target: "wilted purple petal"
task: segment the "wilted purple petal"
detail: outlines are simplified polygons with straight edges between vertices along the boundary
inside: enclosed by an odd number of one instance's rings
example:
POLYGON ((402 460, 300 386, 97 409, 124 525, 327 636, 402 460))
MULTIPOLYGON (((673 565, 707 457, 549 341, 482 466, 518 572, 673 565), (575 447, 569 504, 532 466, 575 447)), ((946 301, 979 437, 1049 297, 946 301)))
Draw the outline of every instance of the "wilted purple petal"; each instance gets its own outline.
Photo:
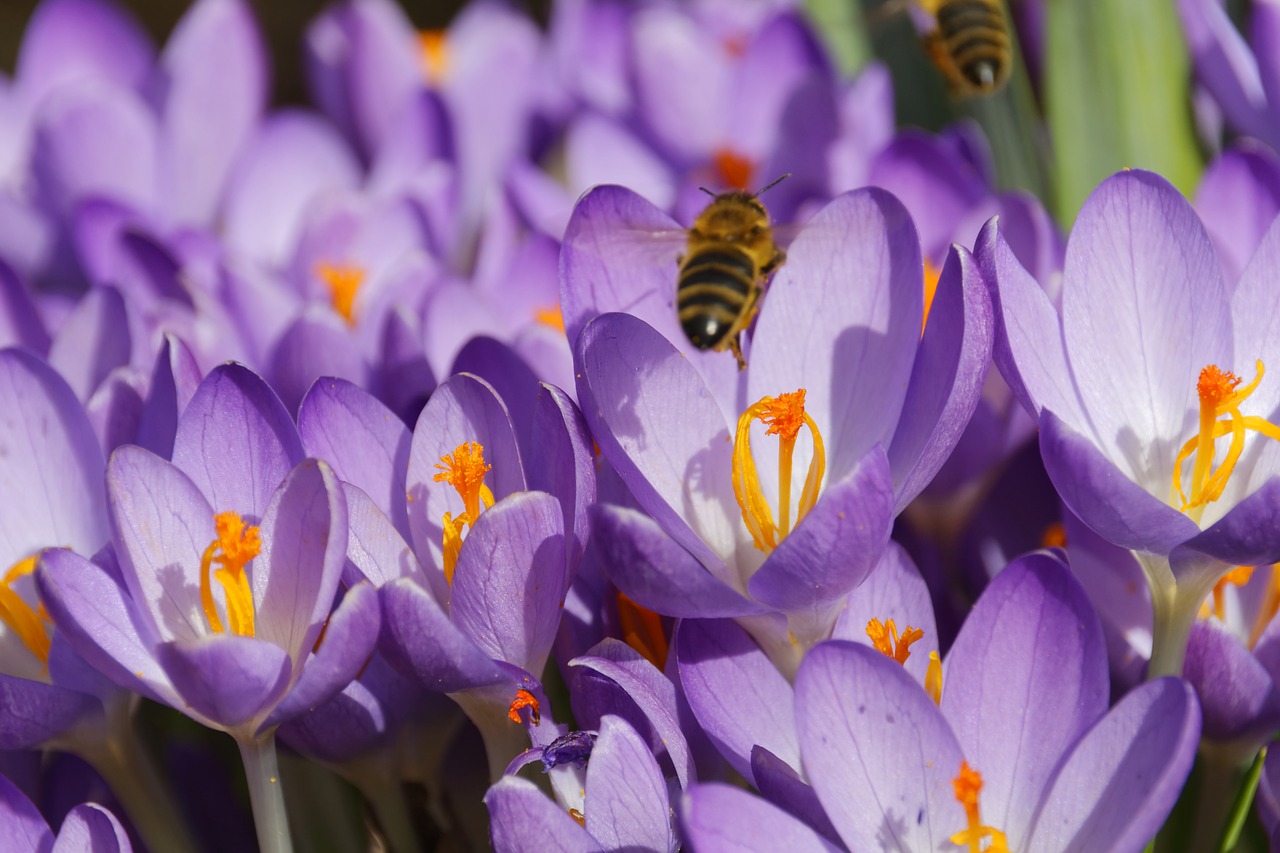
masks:
POLYGON ((157 658, 172 682, 181 700, 190 710, 227 729, 235 729, 278 700, 290 680, 290 661, 287 652, 274 643, 253 637, 233 635, 212 635, 195 639, 173 641, 157 647, 157 658))
POLYGON ((743 851, 805 853, 834 853, 842 848, 824 839, 808 825, 774 805, 738 788, 720 782, 695 785, 687 794, 680 813, 681 826, 688 841, 695 849, 712 853, 743 851))

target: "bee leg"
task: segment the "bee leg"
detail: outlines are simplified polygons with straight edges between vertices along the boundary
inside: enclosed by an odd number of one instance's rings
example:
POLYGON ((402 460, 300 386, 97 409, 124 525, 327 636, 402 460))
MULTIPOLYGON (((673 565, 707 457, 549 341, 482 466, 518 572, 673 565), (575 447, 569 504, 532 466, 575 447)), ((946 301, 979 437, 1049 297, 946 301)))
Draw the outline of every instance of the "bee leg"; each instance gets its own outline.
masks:
POLYGON ((786 260, 786 254, 782 249, 777 249, 775 253, 765 265, 760 268, 760 275, 768 275, 777 269, 786 260))
POLYGON ((740 371, 746 369, 746 363, 741 351, 740 344, 740 335, 735 335, 731 340, 728 346, 735 357, 740 371))

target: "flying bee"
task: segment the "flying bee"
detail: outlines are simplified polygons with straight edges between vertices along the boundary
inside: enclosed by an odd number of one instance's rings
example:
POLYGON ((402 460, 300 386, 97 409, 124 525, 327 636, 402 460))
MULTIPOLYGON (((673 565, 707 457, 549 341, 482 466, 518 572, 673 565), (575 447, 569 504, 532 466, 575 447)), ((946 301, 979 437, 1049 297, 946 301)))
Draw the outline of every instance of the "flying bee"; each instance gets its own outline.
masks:
POLYGON ((784 175, 755 193, 736 191, 716 194, 704 189, 714 199, 697 217, 687 234, 687 251, 678 259, 679 269, 676 293, 677 316, 684 333, 693 345, 701 350, 722 351, 728 348, 734 355, 741 370, 745 367, 739 336, 750 325, 758 310, 765 279, 784 262, 785 254, 775 241, 768 212, 757 196, 789 176, 784 175))
POLYGON ((944 76, 953 95, 962 97, 993 94, 1006 83, 1012 64, 1012 52, 1008 21, 1000 0, 916 0, 919 6, 933 18, 936 26, 922 38, 925 51, 944 76))

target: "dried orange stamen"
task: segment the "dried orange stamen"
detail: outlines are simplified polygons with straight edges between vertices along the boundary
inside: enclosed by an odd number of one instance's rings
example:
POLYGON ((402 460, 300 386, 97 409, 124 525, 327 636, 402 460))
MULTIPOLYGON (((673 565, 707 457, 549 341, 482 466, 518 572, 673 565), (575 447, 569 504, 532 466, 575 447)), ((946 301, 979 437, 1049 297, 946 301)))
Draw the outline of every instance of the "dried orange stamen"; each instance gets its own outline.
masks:
POLYGON ((456 517, 451 513, 445 513, 442 521, 443 535, 444 571, 447 582, 451 585, 462 542, 463 525, 473 527, 479 516, 481 503, 487 508, 494 504, 494 497, 489 487, 484 484, 484 476, 493 467, 484 461, 482 445, 477 442, 465 442, 457 446, 453 454, 445 454, 435 466, 441 473, 434 475, 434 482, 445 482, 454 487, 464 502, 464 512, 456 517))
POLYGON ((315 274, 329 288, 333 309, 350 325, 354 325, 354 302, 365 277, 365 271, 355 265, 319 263, 315 269, 315 274))
POLYGON ((1215 365, 1207 365, 1198 376, 1197 389, 1200 400, 1199 433, 1184 444, 1175 460, 1172 492, 1179 500, 1180 510, 1198 522, 1207 504, 1220 498, 1239 458, 1243 452, 1246 431, 1252 430, 1280 442, 1280 428, 1260 417, 1243 415, 1238 408, 1257 388, 1264 374, 1264 365, 1260 360, 1255 363, 1257 373, 1253 381, 1241 388, 1242 380, 1230 371, 1223 371, 1215 365), (1230 434, 1231 438, 1226 457, 1217 469, 1212 469, 1216 439, 1230 434), (1190 497, 1183 489, 1182 465, 1193 453, 1195 457, 1190 479, 1191 485, 1190 497))
POLYGON ((979 796, 983 783, 981 775, 962 760, 959 773, 953 780, 954 795, 965 811, 968 827, 950 837, 951 843, 968 848, 971 853, 1003 853, 1009 853, 1005 833, 981 824, 979 805, 979 796), (990 845, 984 848, 983 843, 988 837, 991 841, 990 845))
POLYGON ((801 426, 807 426, 813 441, 813 455, 797 507, 796 524, 800 521, 816 502, 821 481, 825 471, 825 452, 821 435, 813 419, 804 410, 805 388, 775 397, 764 397, 749 407, 739 418, 734 442, 732 479, 736 498, 756 547, 770 553, 791 530, 791 469, 795 443, 801 426), (753 421, 758 419, 767 426, 766 434, 779 436, 779 524, 774 525, 772 513, 761 489, 750 447, 750 428, 753 421))
POLYGON ((26 647, 43 665, 47 666, 51 642, 47 627, 49 620, 42 604, 33 609, 11 586, 18 580, 33 573, 37 564, 37 556, 33 555, 17 563, 9 569, 0 582, 0 620, 14 632, 26 647))
POLYGON ((889 618, 885 623, 873 617, 866 626, 866 632, 876 650, 903 665, 910 656, 910 645, 923 638, 923 631, 909 625, 899 638, 894 620, 889 618))
POLYGON ((246 564, 259 554, 261 546, 260 533, 258 526, 246 525, 243 519, 233 510, 215 515, 216 538, 203 552, 201 564, 200 589, 202 606, 212 632, 220 634, 226 631, 219 616, 211 585, 211 566, 216 563, 219 567, 212 575, 222 585, 228 621, 232 635, 255 636, 255 614, 252 594, 245 570, 246 564))
POLYGON ((528 708, 530 712, 530 719, 534 726, 540 725, 540 703, 532 693, 524 689, 517 689, 515 698, 509 706, 508 717, 513 723, 524 724, 519 712, 523 709, 528 708))

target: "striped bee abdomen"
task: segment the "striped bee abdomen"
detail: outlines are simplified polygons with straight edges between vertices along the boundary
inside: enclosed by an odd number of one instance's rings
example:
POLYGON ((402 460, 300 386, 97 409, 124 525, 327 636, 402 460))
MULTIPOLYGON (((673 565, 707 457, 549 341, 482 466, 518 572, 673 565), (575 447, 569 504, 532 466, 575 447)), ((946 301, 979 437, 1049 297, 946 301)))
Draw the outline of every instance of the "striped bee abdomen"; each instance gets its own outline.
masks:
POLYGON ((1011 49, 1006 19, 998 0, 949 0, 940 5, 936 13, 938 31, 946 50, 958 71, 970 85, 981 91, 989 91, 1001 84, 1008 75, 1011 49))
POLYGON ((701 349, 711 349, 724 340, 738 319, 755 299, 758 291, 756 266, 746 253, 732 246, 719 246, 688 255, 681 267, 676 294, 678 318, 691 343, 701 349))

